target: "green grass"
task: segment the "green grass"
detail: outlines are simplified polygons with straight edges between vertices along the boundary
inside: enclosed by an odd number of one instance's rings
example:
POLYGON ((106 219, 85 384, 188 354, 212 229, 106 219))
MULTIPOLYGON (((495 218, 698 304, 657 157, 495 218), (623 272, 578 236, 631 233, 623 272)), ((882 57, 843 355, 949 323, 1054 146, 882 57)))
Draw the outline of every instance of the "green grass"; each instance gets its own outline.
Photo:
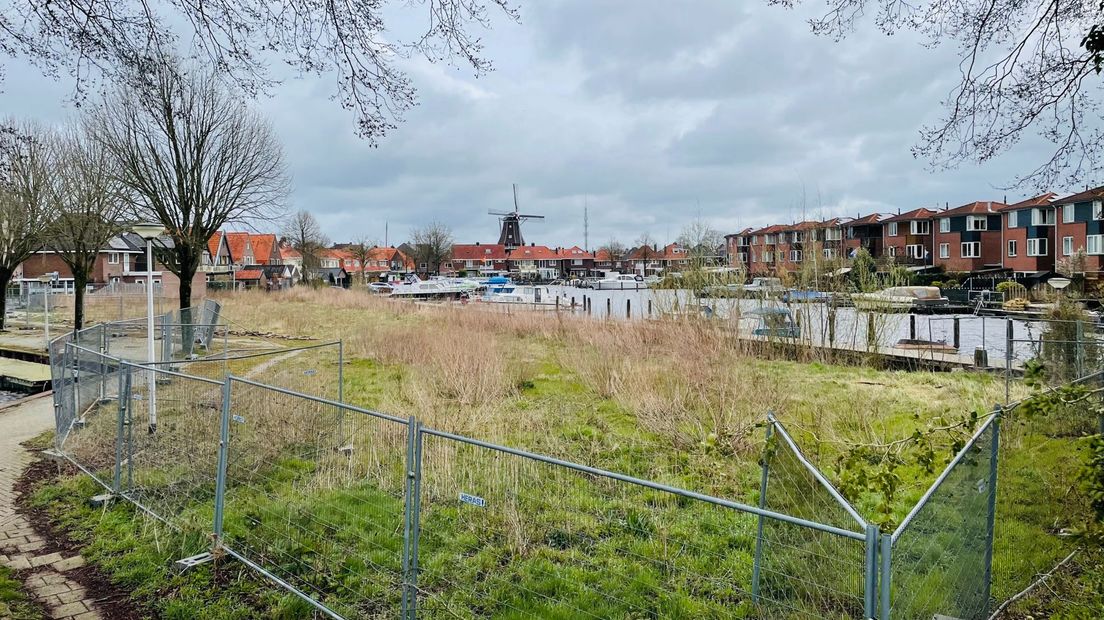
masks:
POLYGON ((9 620, 40 620, 44 617, 40 610, 31 603, 22 589, 22 585, 14 576, 11 570, 0 565, 0 617, 9 620))
MULTIPOLYGON (((643 617, 700 618, 787 615, 786 606, 806 608, 823 617, 853 617, 861 613, 861 544, 784 526, 768 525, 762 581, 766 610, 751 605, 749 593, 757 520, 750 516, 661 492, 623 485, 429 436, 424 445, 419 599, 423 617, 643 617), (483 508, 459 501, 461 494, 483 498, 483 508)), ((518 369, 511 391, 493 406, 493 422, 485 425, 463 419, 481 408, 431 401, 442 424, 454 424, 474 436, 750 504, 757 503, 765 409, 776 410, 807 454, 833 476, 835 459, 851 441, 893 440, 942 418, 989 407, 1000 380, 987 375, 904 373, 822 364, 740 359, 717 372, 757 384, 752 403, 728 403, 747 426, 724 435, 709 416, 710 400, 689 401, 701 410, 668 426, 643 423, 633 391, 602 397, 564 357, 564 343, 548 337, 511 337, 509 360, 518 369)), ((384 426, 365 427, 348 455, 336 450, 333 423, 319 424, 315 412, 291 399, 269 398, 235 405, 247 422, 233 427, 225 528, 227 544, 351 617, 394 617, 398 605, 403 529, 404 438, 370 442, 384 426)), ((210 465, 185 449, 179 458, 140 472, 144 492, 171 499, 174 522, 195 527, 176 534, 121 504, 101 513, 79 502, 96 488, 82 477, 39 490, 33 499, 89 546, 85 554, 162 618, 304 617, 305 604, 267 585, 234 561, 178 577, 166 568, 171 560, 205 550, 211 514, 210 475, 193 485, 170 487, 171 472, 210 465)), ((1025 449, 1007 464, 1017 481, 1003 503, 997 555, 1016 559, 1007 565, 1008 583, 1022 582, 1064 554, 1069 544, 1054 533, 1078 517, 1074 509, 1057 516, 1077 461, 1074 439, 1029 432, 1025 449)), ((961 504, 977 516, 976 499, 951 497, 925 515, 934 529, 901 583, 915 583, 916 597, 939 610, 954 602, 932 603, 948 593, 947 578, 976 566, 977 518, 966 526, 954 524, 961 504), (955 572, 938 563, 948 556, 961 559, 955 572)), ((355 359, 345 365, 345 393, 349 402, 403 416, 423 415, 426 369, 372 359, 355 359)), ((837 526, 854 527, 828 499, 777 468, 768 489, 768 507, 813 519, 829 514, 837 526)), ((944 448, 932 472, 908 465, 892 511, 898 520, 912 507, 951 454, 944 448)), ((321 353, 273 369, 273 376, 303 381, 300 362, 325 370, 321 353)), ((174 411, 166 404, 161 413, 164 432, 184 428, 196 411, 174 411)), ((870 516, 877 498, 864 495, 855 504, 870 516)), ((966 479, 958 492, 968 492, 976 480, 966 479)), ((999 585, 994 594, 1007 595, 1011 586, 999 585)))

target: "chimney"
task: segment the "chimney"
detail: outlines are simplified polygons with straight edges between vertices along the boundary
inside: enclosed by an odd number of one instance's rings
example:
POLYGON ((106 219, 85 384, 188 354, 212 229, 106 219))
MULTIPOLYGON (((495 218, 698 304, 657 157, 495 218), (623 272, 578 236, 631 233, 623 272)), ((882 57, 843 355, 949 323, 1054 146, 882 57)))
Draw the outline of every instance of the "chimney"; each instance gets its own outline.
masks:
POLYGON ((478 246, 480 245, 480 242, 476 241, 478 242, 475 242, 475 245, 478 246))

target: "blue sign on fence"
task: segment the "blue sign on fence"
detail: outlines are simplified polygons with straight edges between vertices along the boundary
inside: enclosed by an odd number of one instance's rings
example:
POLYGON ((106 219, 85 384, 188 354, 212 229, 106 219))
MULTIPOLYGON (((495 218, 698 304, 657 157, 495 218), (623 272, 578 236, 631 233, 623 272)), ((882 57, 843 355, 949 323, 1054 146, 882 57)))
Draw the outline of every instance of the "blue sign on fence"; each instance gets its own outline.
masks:
POLYGON ((480 497, 475 496, 464 493, 460 493, 459 496, 460 501, 466 503, 479 507, 485 507, 486 503, 484 499, 480 497))

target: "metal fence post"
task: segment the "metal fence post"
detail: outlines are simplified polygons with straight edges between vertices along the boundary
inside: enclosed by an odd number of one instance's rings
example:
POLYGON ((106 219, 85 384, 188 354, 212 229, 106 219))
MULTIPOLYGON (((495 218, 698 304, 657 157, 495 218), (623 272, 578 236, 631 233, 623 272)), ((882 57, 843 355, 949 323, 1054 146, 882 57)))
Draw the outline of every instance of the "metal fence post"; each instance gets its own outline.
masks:
POLYGON ((999 456, 1000 426, 1001 408, 995 407, 994 416, 991 422, 991 442, 988 507, 985 570, 984 580, 983 617, 988 617, 989 613, 992 579, 992 567, 994 546, 998 468, 999 456))
MULTIPOLYGON (((758 602, 760 575, 761 568, 764 524, 765 516, 759 515, 757 519, 757 534, 753 565, 751 593, 753 604, 758 602)), ((757 506, 761 509, 766 509, 766 503, 769 473, 770 444, 774 428, 773 422, 768 422, 766 433, 766 443, 764 447, 759 501, 757 506)))
POLYGON ((881 537, 881 553, 880 557, 881 569, 881 575, 879 584, 879 588, 881 599, 879 620, 889 620, 891 613, 891 602, 892 534, 883 534, 881 537))
POLYGON ((216 546, 221 544, 223 528, 228 452, 232 377, 226 376, 223 383, 222 394, 223 401, 220 422, 220 434, 216 483, 214 515, 214 530, 216 546))
POLYGON ((99 325, 100 336, 99 349, 100 357, 99 361, 100 371, 100 391, 99 395, 100 401, 104 400, 107 392, 106 387, 107 379, 106 364, 107 342, 107 323, 99 325))
POLYGON ((1076 328, 1075 346, 1076 374, 1075 379, 1080 379, 1085 375, 1084 366, 1084 350, 1083 339, 1084 333, 1082 321, 1077 320, 1075 324, 1076 328))
POLYGON ((422 425, 414 417, 410 417, 408 423, 407 472, 404 488, 405 499, 404 508, 403 584, 401 616, 405 619, 416 619, 417 611, 418 552, 420 532, 420 497, 422 450, 423 444, 422 425))
POLYGON ((878 599, 877 587, 879 570, 878 561, 878 550, 880 535, 877 525, 869 524, 866 528, 866 534, 865 549, 866 553, 864 574, 865 578, 864 597, 864 618, 875 618, 878 599))
POLYGON ((1011 375, 1014 340, 1014 325, 1012 319, 1007 319, 1006 336, 1005 367, 1005 405, 1009 404, 1010 400, 1010 391, 1011 375))
POLYGON ((338 368, 338 390, 337 401, 340 403, 344 403, 343 394, 344 393, 343 386, 343 377, 344 373, 343 369, 344 365, 343 340, 338 340, 338 355, 339 359, 338 368))
POLYGON ((119 395, 117 421, 117 430, 115 446, 115 457, 112 492, 117 495, 121 492, 123 437, 125 429, 125 419, 127 415, 128 398, 126 397, 130 391, 131 378, 129 366, 125 372, 119 375, 119 395))

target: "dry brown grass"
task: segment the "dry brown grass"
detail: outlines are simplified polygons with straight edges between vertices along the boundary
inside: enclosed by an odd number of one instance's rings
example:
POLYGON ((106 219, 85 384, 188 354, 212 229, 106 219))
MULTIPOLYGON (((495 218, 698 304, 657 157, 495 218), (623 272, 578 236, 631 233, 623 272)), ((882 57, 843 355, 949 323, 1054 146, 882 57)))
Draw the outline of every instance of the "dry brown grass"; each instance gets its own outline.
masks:
POLYGON ((916 411, 926 418, 939 413, 961 412, 1003 396, 1000 382, 943 374, 894 372, 821 365, 819 356, 783 343, 746 344, 735 339, 723 323, 684 318, 632 322, 595 320, 566 314, 489 312, 473 307, 419 305, 389 300, 354 291, 300 289, 269 294, 252 292, 223 296, 224 314, 238 324, 265 331, 345 341, 347 359, 366 359, 403 369, 400 389, 387 392, 378 407, 396 415, 414 415, 437 428, 498 439, 520 431, 547 433, 550 421, 565 413, 553 397, 542 402, 543 412, 519 411, 516 405, 524 396, 518 386, 532 381, 547 366, 565 372, 585 389, 587 402, 612 401, 632 417, 632 424, 654 439, 683 450, 705 445, 730 455, 749 455, 759 440, 754 427, 772 410, 798 428, 810 429, 805 438, 831 443, 850 440, 873 441, 903 432, 898 421, 916 411), (764 362, 763 358, 796 359, 792 361, 764 362))

